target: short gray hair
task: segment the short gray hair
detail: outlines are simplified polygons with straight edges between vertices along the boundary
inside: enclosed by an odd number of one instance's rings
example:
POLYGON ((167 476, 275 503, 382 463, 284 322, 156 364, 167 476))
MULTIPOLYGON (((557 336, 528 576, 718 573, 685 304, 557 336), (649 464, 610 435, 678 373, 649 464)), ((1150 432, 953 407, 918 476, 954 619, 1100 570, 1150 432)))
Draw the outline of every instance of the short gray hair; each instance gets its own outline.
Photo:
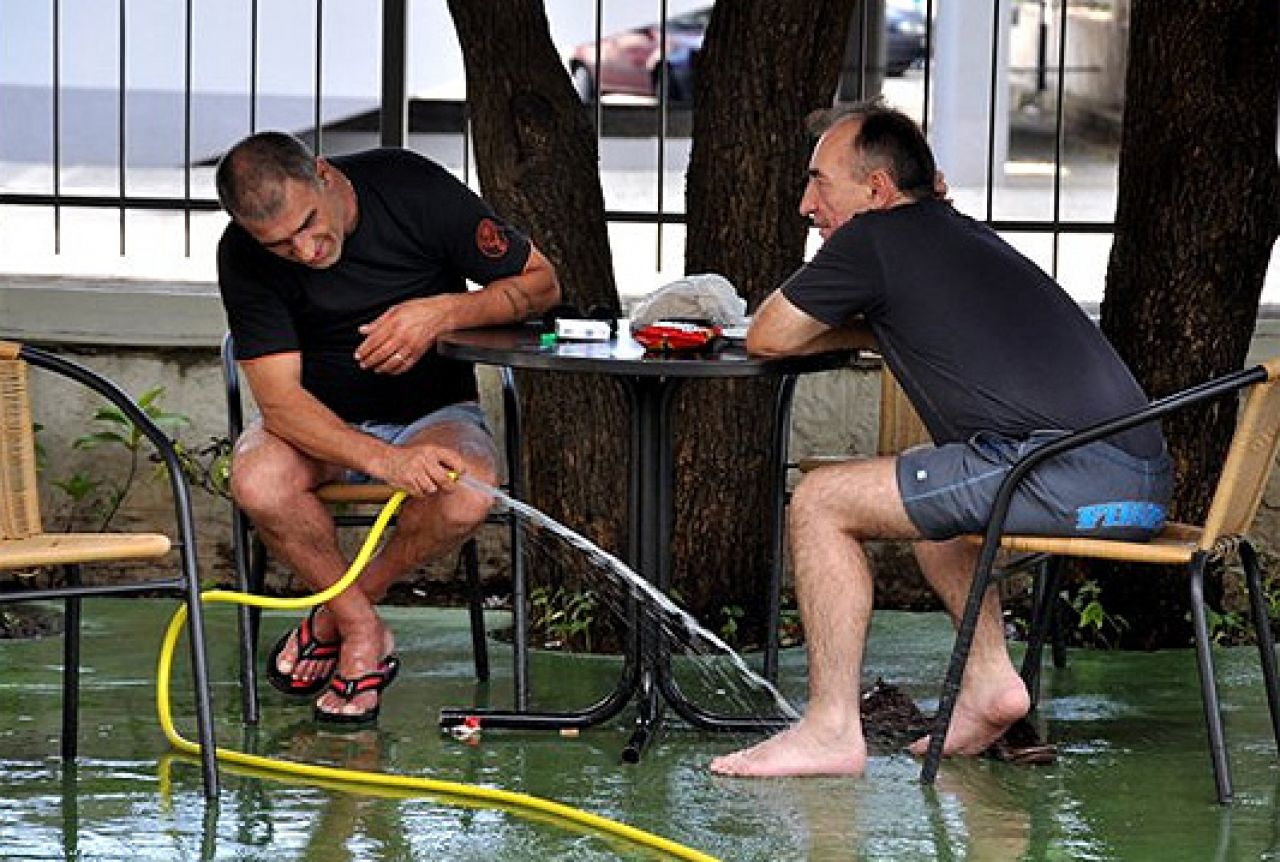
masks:
POLYGON ((921 129, 910 117, 877 99, 848 104, 812 114, 808 119, 809 130, 819 136, 845 120, 858 119, 861 127, 851 144, 864 169, 884 169, 890 174, 899 191, 916 201, 934 196, 934 184, 937 170, 935 160, 921 129))
POLYGON ((236 220, 259 221, 271 218, 280 211, 284 198, 284 183, 290 179, 314 185, 319 182, 315 156, 305 144, 293 135, 276 131, 263 131, 245 138, 228 150, 218 163, 215 180, 218 198, 224 209, 236 220))

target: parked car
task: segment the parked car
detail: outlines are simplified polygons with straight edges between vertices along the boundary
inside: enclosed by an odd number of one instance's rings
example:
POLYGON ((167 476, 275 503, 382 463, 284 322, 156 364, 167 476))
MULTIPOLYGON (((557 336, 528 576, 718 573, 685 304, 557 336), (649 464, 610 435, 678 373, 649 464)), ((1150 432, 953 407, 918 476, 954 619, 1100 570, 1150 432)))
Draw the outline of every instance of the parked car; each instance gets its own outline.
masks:
MULTIPOLYGON (((657 97, 660 85, 661 27, 657 22, 601 38, 600 46, 600 70, 596 70, 596 45, 595 40, 576 45, 568 62, 575 89, 583 102, 591 102, 599 94, 624 94, 657 97)), ((668 98, 675 103, 692 98, 694 59, 700 50, 712 8, 706 7, 668 20, 667 39, 668 98)), ((885 29, 886 75, 899 76, 925 57, 925 18, 916 0, 888 0, 885 6, 885 29)))
POLYGON ((885 7, 885 24, 886 74, 894 77, 901 76, 914 65, 926 59, 926 23, 924 15, 915 0, 889 0, 885 7))
MULTIPOLYGON (((661 77, 661 25, 653 23, 601 38, 600 46, 600 69, 596 70, 596 45, 595 40, 578 45, 573 51, 569 65, 575 88, 583 102, 593 101, 598 93, 618 93, 658 97, 661 77)), ((708 7, 668 19, 666 37, 667 92, 670 101, 690 100, 693 92, 693 58, 700 49, 712 9, 708 7)))

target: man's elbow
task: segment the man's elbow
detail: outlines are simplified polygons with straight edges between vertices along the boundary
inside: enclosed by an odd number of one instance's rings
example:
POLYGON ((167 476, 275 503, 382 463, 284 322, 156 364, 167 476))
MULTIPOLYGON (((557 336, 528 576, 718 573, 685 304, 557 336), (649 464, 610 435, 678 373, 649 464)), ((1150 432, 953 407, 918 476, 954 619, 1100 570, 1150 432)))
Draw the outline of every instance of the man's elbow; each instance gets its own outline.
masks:
POLYGON ((745 346, 749 354, 764 357, 776 357, 786 355, 789 351, 786 344, 775 338, 769 332, 753 329, 748 330, 745 346))

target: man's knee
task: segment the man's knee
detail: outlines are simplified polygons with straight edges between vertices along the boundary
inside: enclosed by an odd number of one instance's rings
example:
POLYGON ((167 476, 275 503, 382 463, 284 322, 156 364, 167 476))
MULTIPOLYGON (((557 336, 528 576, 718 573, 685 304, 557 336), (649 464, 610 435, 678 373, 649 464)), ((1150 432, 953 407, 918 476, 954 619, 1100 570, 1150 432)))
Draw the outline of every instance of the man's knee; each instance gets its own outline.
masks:
POLYGON ((240 508, 251 515, 255 513, 267 513, 296 504, 296 496, 314 484, 299 455, 283 449, 286 444, 271 440, 243 441, 234 452, 231 466, 230 491, 233 499, 240 508))

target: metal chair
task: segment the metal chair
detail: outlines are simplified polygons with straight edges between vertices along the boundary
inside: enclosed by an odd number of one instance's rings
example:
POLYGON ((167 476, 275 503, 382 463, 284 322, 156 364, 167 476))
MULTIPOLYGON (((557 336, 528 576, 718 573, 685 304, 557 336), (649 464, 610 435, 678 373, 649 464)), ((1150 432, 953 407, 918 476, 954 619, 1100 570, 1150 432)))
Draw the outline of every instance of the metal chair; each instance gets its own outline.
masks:
POLYGON ((127 394, 103 377, 79 365, 28 345, 0 341, 0 571, 49 566, 62 567, 66 586, 0 592, 0 603, 55 599, 65 600, 61 754, 65 762, 77 758, 81 598, 164 593, 179 595, 186 603, 190 622, 189 639, 205 796, 216 800, 218 784, 194 526, 189 489, 171 441, 127 394), (135 533, 45 533, 42 527, 38 493, 34 436, 27 381, 28 365, 60 375, 98 392, 128 416, 156 448, 166 469, 174 502, 179 563, 178 576, 121 583, 82 585, 80 564, 97 562, 158 559, 166 556, 174 545, 167 535, 135 533))
MULTIPOLYGON (((527 590, 523 564, 522 536, 517 516, 507 512, 491 512, 486 522, 504 525, 509 528, 512 578, 514 690, 516 710, 527 709, 529 694, 527 647, 527 590)), ((232 525, 234 562, 239 589, 259 593, 263 587, 268 558, 267 549, 252 528, 251 520, 232 502, 232 525)), ((487 682, 490 674, 484 617, 484 596, 480 581, 477 543, 473 537, 463 544, 460 553, 469 589, 468 602, 476 678, 487 682)), ((256 671, 260 612, 256 609, 241 605, 239 613, 242 708, 245 723, 256 723, 259 716, 256 671)), ((508 481, 506 487, 517 499, 524 496, 523 473, 520 455, 520 410, 512 371, 501 368, 508 481)), ((231 332, 224 334, 221 355, 228 410, 228 434, 233 443, 243 429, 243 408, 239 373, 231 332)), ((366 506, 386 504, 395 491, 385 484, 359 484, 331 483, 316 490, 320 499, 329 504, 366 506)), ((376 513, 335 513, 334 522, 340 527, 369 527, 374 523, 376 513)))
MULTIPOLYGON (((931 784, 936 776, 983 597, 994 580, 993 565, 997 549, 1128 562, 1187 566, 1199 675, 1218 801, 1225 804, 1233 796, 1212 660, 1203 591, 1206 563, 1237 551, 1244 568, 1274 734, 1280 747, 1280 701, 1273 641, 1256 553, 1244 535, 1254 519, 1280 445, 1280 356, 1266 363, 1229 374, 1158 400, 1139 411, 1061 437, 1027 455, 1012 468, 1000 486, 985 534, 970 539, 982 547, 947 671, 921 779, 931 784), (1202 526, 1171 522, 1150 542, 1003 535, 1003 530, 1012 496, 1018 484, 1040 463, 1061 453, 1197 404, 1246 389, 1250 390, 1229 448, 1218 484, 1202 526)), ((1043 626, 1037 626, 1032 638, 1033 647, 1043 640, 1043 626)))

